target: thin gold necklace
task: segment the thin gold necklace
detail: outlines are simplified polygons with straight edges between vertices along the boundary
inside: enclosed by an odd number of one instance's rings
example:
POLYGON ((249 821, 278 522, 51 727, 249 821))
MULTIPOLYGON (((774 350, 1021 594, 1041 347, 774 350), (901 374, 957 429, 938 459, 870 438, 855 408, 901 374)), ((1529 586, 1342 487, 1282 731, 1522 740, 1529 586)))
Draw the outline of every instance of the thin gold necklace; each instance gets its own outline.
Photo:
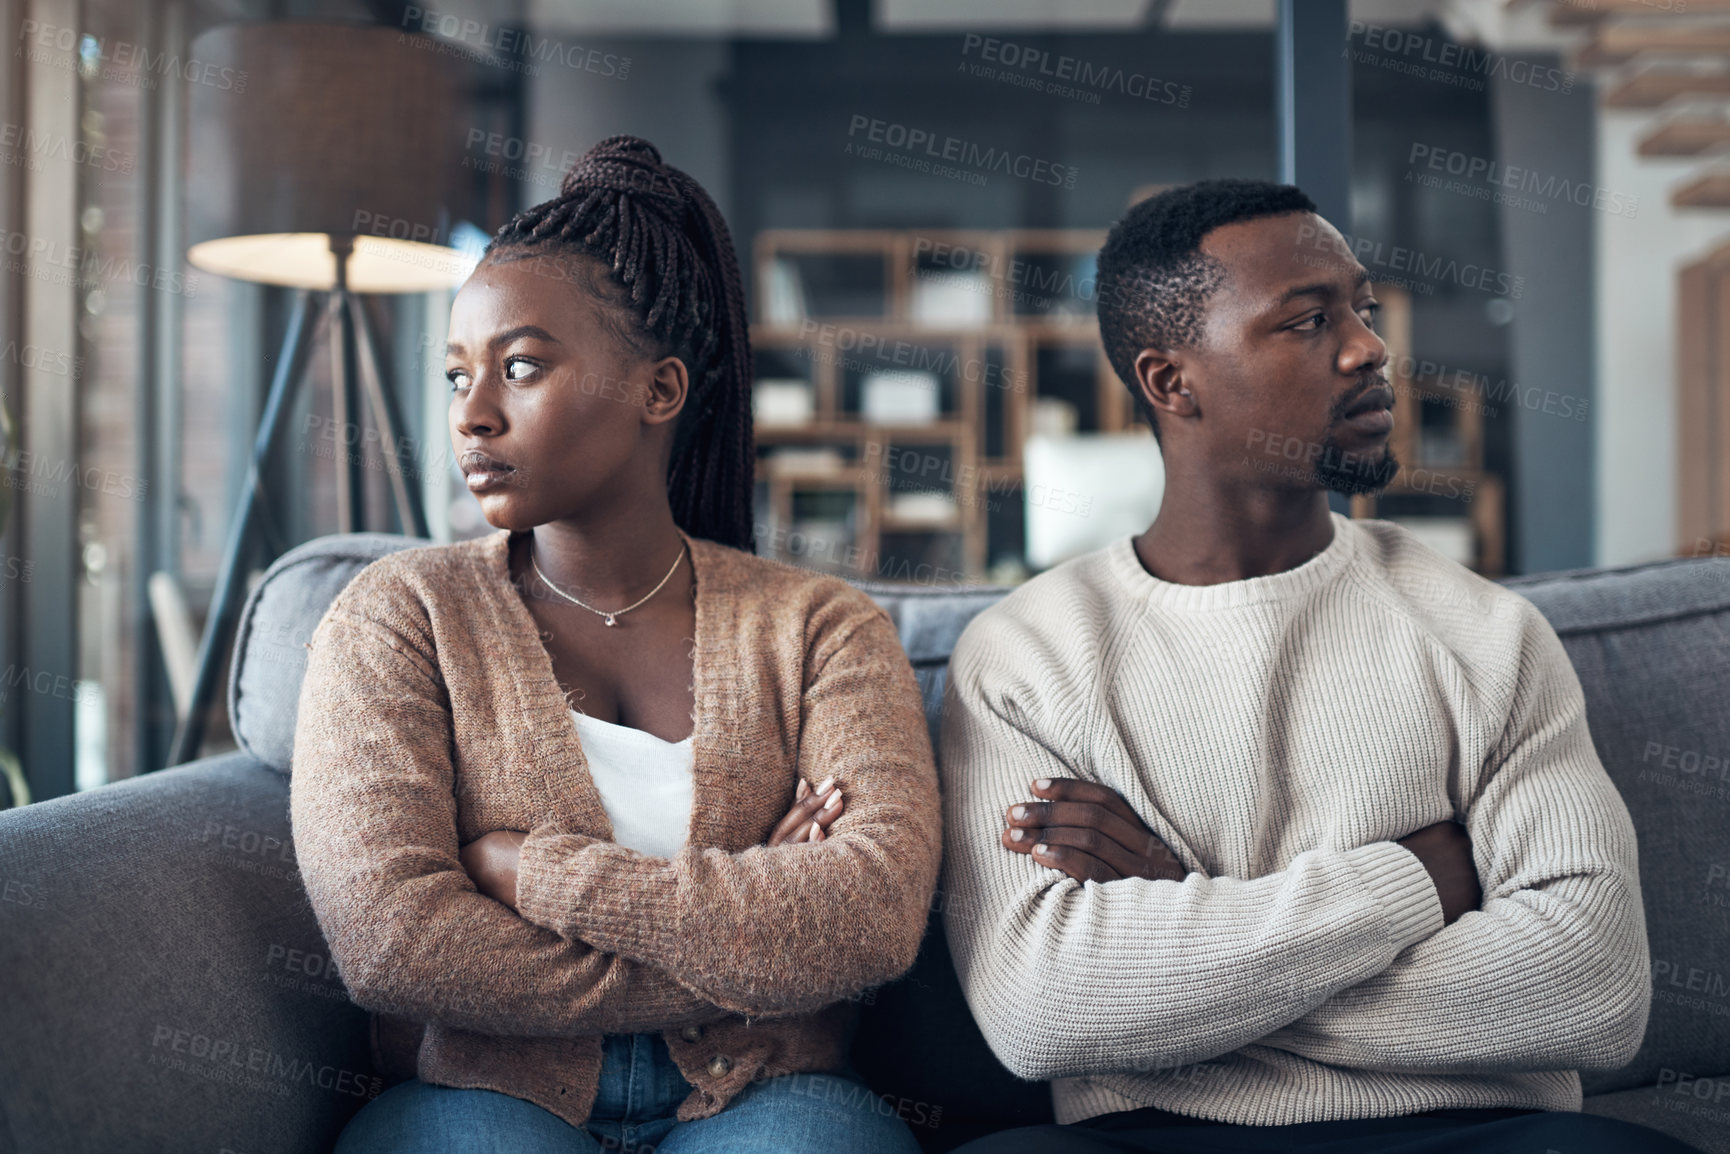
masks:
POLYGON ((596 609, 554 585, 539 569, 533 554, 533 545, 531 541, 531 566, 543 582, 552 590, 577 605, 603 617, 607 626, 615 626, 617 617, 640 606, 655 595, 668 582, 684 556, 685 550, 683 543, 673 565, 662 579, 650 592, 633 604, 617 611, 609 612, 596 609))

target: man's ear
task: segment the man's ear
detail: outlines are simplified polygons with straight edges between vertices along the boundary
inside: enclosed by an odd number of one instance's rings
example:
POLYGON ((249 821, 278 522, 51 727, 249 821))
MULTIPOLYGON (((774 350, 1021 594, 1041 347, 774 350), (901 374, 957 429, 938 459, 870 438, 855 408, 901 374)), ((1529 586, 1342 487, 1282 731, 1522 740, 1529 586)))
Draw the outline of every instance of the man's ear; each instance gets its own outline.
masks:
POLYGON ((1175 418, 1193 417, 1199 410, 1199 405, 1185 378, 1185 366, 1182 352, 1147 348, 1139 353, 1134 362, 1137 389, 1147 405, 1155 411, 1163 411, 1175 418))

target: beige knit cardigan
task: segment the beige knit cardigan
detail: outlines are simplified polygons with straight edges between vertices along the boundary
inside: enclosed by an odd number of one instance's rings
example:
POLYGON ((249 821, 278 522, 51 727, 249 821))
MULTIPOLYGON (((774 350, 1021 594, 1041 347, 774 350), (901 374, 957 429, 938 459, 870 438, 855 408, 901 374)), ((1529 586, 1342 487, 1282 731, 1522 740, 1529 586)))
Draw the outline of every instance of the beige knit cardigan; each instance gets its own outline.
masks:
POLYGON ((313 633, 295 732, 290 809, 297 856, 309 900, 352 1001, 381 1019, 425 1023, 414 1070, 427 1083, 507 1092, 581 1125, 597 1097, 603 1033, 660 1032, 693 1091, 677 1109, 681 1121, 714 1115, 755 1078, 841 1068, 849 1047, 860 994, 910 968, 925 927, 940 864, 941 813, 936 771, 918 686, 892 623, 881 607, 845 582, 686 535, 695 581, 693 804, 687 845, 669 860, 617 845, 535 620, 509 574, 509 529, 467 542, 405 549, 366 566, 332 603, 313 633), (479 893, 458 859, 459 846, 497 829, 527 831, 519 866, 519 913, 479 893), (800 777, 814 785, 833 773, 847 805, 821 844, 762 845, 793 802, 800 777))

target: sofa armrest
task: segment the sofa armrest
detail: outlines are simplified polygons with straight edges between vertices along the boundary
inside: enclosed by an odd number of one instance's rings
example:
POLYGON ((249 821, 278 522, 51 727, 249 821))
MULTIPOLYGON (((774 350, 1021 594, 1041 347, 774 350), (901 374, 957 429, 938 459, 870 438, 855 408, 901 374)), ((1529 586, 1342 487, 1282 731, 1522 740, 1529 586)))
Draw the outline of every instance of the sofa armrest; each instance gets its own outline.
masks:
POLYGON ((368 1015, 349 1001, 300 884, 289 831, 287 778, 240 752, 0 813, 0 1038, 0 1117, 10 1129, 0 1147, 22 1150, 328 1150, 346 1120, 383 1087, 371 1067, 368 1015))

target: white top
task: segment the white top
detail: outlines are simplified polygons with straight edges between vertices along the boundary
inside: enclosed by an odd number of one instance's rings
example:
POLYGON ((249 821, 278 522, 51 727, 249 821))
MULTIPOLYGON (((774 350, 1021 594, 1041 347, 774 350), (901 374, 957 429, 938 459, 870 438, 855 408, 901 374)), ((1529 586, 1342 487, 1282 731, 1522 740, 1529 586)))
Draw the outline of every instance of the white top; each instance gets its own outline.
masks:
POLYGON ((954 648, 941 731, 946 931, 966 1000, 998 1058, 1023 1079, 1050 1079, 1058 1123, 1145 1105, 1234 1124, 1279 1125, 1467 1106, 1580 1110, 1580 1069, 1619 1068, 1640 1047, 1652 993, 1632 822, 1589 737, 1580 683, 1554 631, 1530 602, 1442 557, 1398 525, 1333 516, 1334 540, 1316 557, 1284 573, 1208 586, 1169 584, 1141 568, 1129 536, 1030 580, 971 621, 954 648), (1077 777, 1114 788, 1190 872, 1184 880, 1079 881, 1000 845, 1007 807, 1033 799, 1032 778, 1077 777), (1396 840, 1438 820, 1459 819, 1470 834, 1484 901, 1449 926, 1422 862, 1396 840))
POLYGON ((693 750, 691 737, 674 744, 642 730, 596 719, 571 709, 590 773, 612 825, 615 843, 650 856, 672 858, 687 840, 693 801, 693 750))

